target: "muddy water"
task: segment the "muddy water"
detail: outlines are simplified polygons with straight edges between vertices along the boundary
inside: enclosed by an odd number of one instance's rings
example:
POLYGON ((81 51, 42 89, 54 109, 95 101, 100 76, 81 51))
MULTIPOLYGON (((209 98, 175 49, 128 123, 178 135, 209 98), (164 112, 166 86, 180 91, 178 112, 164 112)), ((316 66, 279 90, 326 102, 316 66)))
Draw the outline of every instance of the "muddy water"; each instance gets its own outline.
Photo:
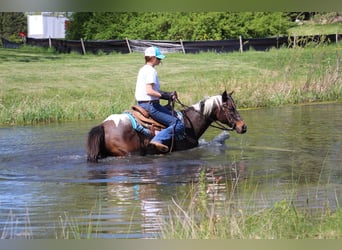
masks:
POLYGON ((228 200, 237 207, 247 209, 262 209, 284 199, 291 199, 297 207, 315 209, 340 207, 342 200, 342 103, 337 104, 323 104, 240 111, 248 125, 248 133, 241 136, 231 131, 230 138, 223 144, 209 142, 221 132, 210 128, 202 138, 200 147, 186 152, 177 152, 164 156, 135 156, 124 158, 109 158, 97 164, 87 163, 84 147, 87 131, 98 122, 77 122, 47 125, 0 128, 0 238, 64 238, 69 237, 126 238, 148 238, 159 237, 161 219, 168 216, 168 206, 172 204, 172 200, 182 200, 199 179, 202 171, 206 174, 207 193, 209 198, 224 202, 228 200))

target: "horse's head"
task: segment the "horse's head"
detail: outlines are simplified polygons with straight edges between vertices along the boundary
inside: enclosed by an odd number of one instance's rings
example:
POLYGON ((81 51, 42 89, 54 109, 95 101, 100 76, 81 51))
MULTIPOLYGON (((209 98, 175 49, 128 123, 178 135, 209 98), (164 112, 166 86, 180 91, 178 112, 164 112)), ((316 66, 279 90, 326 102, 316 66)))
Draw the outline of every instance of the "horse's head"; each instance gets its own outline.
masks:
POLYGON ((234 101, 232 97, 233 92, 229 93, 228 95, 226 91, 224 91, 222 95, 222 97, 221 101, 218 106, 215 113, 216 117, 217 120, 222 123, 227 125, 237 132, 241 134, 247 132, 247 126, 244 121, 241 117, 236 108, 235 102, 234 101))

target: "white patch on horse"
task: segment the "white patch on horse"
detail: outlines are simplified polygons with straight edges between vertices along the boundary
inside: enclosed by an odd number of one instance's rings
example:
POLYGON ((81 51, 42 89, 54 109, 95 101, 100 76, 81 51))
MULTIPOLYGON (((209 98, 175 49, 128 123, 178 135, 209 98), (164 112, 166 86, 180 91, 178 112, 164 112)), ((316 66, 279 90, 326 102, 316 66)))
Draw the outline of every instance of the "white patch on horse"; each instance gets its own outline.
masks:
POLYGON ((114 122, 117 127, 121 121, 122 122, 125 124, 130 124, 130 120, 128 116, 125 114, 113 114, 109 116, 103 121, 106 122, 104 121, 108 121, 110 120, 114 122))
MULTIPOLYGON (((218 96, 213 96, 209 98, 204 100, 204 109, 202 114, 205 116, 210 116, 212 111, 213 111, 214 106, 221 106, 222 104, 222 96, 220 95, 216 95, 218 96)), ((199 112, 201 111, 201 102, 192 105, 195 110, 199 112)))

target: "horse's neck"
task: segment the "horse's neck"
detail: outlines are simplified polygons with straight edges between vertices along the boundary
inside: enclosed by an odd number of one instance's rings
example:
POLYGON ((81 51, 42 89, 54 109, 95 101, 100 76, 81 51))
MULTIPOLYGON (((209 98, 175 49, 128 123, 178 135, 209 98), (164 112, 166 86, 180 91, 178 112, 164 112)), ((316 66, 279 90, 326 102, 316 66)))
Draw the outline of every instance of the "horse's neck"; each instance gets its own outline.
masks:
POLYGON ((212 121, 209 117, 205 117, 201 112, 194 109, 194 108, 191 107, 183 111, 184 117, 184 121, 186 129, 187 135, 191 136, 194 139, 199 139, 208 128, 210 125, 212 121))

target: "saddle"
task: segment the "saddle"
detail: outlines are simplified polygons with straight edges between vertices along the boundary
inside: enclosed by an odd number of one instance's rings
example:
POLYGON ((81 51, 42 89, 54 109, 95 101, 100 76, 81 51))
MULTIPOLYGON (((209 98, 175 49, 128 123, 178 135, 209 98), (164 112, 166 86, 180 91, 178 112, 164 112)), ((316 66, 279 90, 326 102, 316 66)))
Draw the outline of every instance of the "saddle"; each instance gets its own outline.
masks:
POLYGON ((151 117, 150 116, 147 110, 138 105, 133 105, 131 110, 125 111, 128 112, 134 117, 137 122, 145 128, 149 129, 152 134, 154 135, 155 133, 155 131, 160 131, 165 128, 166 128, 166 126, 158 122, 151 117))
MULTIPOLYGON (((153 119, 149 114, 147 110, 138 105, 134 105, 131 110, 128 110, 124 112, 128 114, 132 124, 132 127, 138 132, 145 135, 146 136, 151 137, 155 136, 156 132, 158 132, 166 128, 166 126, 153 119)), ((185 136, 186 135, 177 135, 175 140, 182 140, 186 138, 190 141, 196 145, 198 144, 197 140, 194 140, 185 136)), ((177 117, 184 122, 182 113, 181 112, 177 112, 177 117)))

